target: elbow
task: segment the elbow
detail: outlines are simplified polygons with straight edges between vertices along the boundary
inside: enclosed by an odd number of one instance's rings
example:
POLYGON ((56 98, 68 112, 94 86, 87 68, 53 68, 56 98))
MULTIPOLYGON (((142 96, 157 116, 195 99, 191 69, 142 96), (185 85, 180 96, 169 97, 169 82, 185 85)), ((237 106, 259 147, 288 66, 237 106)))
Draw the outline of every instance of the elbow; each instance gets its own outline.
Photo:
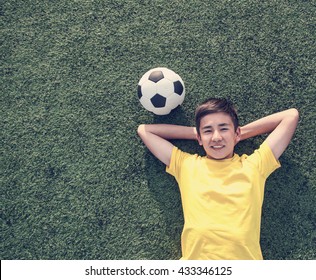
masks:
POLYGON ((146 125, 142 124, 138 126, 137 131, 138 134, 141 138, 142 133, 143 134, 145 130, 145 126, 146 125))
POLYGON ((295 119, 297 122, 299 119, 299 112, 296 108, 293 108, 289 109, 289 115, 295 119))
POLYGON ((289 109, 287 114, 286 119, 289 121, 296 127, 299 121, 299 112, 296 108, 292 108, 290 109, 289 109))

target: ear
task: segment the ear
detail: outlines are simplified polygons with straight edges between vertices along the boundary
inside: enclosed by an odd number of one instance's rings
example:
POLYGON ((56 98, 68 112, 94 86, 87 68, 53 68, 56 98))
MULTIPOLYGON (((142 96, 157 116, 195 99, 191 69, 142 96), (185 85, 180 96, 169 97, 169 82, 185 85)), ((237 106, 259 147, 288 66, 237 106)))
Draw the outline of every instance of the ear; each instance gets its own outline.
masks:
POLYGON ((237 127, 235 134, 236 134, 235 142, 235 146, 241 139, 241 131, 240 127, 237 127))
POLYGON ((202 146, 203 145, 201 137, 198 133, 197 136, 197 140, 200 146, 202 146))

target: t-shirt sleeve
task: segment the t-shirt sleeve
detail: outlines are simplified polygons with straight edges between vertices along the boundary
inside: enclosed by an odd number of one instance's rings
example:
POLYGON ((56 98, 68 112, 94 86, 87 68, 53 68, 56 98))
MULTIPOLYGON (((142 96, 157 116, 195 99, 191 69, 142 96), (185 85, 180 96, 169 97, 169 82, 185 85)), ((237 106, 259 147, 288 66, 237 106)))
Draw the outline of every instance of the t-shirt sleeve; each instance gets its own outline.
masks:
POLYGON ((248 160, 257 166, 257 167, 259 171, 263 177, 267 178, 270 174, 281 166, 280 163, 275 157, 271 149, 266 141, 264 141, 261 145, 259 149, 255 150, 253 154, 249 156, 248 160))
POLYGON ((176 147, 174 147, 172 151, 171 159, 170 161, 170 165, 168 166, 166 166, 166 172, 173 176, 178 180, 180 176, 181 171, 181 167, 183 162, 189 155, 189 154, 182 151, 176 147))

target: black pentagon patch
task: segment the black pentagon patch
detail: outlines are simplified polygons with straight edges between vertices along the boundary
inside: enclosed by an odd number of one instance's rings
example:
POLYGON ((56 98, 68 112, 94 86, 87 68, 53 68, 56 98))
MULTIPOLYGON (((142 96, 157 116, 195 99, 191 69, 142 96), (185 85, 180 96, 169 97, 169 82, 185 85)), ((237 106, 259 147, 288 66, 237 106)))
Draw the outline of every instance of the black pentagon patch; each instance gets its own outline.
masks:
POLYGON ((180 81, 176 81, 175 83, 174 81, 174 92, 181 96, 183 92, 184 89, 182 83, 180 81))
POLYGON ((158 94, 157 94, 151 98, 151 101, 154 107, 159 108, 163 108, 165 106, 166 102, 166 98, 158 94))
POLYGON ((161 71, 153 71, 150 75, 148 79, 153 82, 157 83, 159 81, 164 78, 163 72, 161 71))
POLYGON ((141 87, 142 86, 138 85, 137 94, 138 92, 138 98, 140 99, 142 96, 141 87))

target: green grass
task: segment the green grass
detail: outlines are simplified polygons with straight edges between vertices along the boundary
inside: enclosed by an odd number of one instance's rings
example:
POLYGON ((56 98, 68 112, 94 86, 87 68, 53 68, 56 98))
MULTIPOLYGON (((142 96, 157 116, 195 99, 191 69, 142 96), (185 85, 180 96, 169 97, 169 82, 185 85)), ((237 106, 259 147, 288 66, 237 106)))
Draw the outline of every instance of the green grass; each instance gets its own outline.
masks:
MULTIPOLYGON (((292 143, 281 158, 282 167, 267 180, 262 222, 262 249, 265 259, 315 259, 316 224, 315 209, 315 161, 316 47, 316 7, 313 1, 280 0, 276 1, 243 0, 235 1, 184 1, 87 0, 67 1, 11 0, 0 3, 0 63, 1 199, 1 259, 176 259, 180 257, 180 237, 183 221, 179 191, 173 178, 164 172, 164 166, 151 156, 136 135, 136 128, 141 123, 159 122, 192 125, 195 106, 208 97, 229 97, 237 106, 242 124, 287 108, 296 107, 300 112, 300 122, 292 143), (158 66, 165 66, 179 73, 186 85, 186 97, 182 107, 167 116, 155 116, 142 108, 137 98, 137 82, 145 71, 158 66)), ((263 136, 240 143, 237 149, 238 153, 249 153, 263 141, 263 136)), ((202 152, 195 142, 175 141, 182 149, 192 152, 202 152)))

